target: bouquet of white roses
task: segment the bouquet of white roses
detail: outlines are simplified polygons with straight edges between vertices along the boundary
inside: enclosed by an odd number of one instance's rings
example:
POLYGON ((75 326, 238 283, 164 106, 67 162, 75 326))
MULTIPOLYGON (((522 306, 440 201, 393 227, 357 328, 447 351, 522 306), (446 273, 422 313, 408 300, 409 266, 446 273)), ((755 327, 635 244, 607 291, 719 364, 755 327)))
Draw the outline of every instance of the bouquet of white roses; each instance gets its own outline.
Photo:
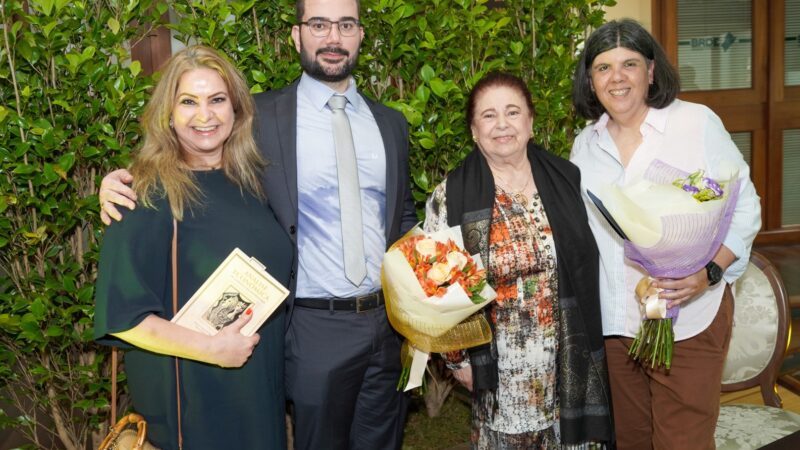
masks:
MULTIPOLYGON (((602 194, 603 202, 596 202, 603 213, 625 240, 625 256, 643 267, 651 277, 680 279, 699 271, 714 257, 726 235, 729 228, 739 191, 738 173, 731 174, 726 181, 717 181, 705 176, 702 169, 690 174, 655 159, 645 173, 642 180, 623 187, 609 186, 602 194)), ((651 367, 664 365, 668 370, 671 365, 674 340, 672 325, 678 318, 679 307, 667 308, 667 301, 659 298, 659 292, 650 286, 650 279, 646 277, 638 283, 636 292, 641 304, 643 323, 629 352, 632 357, 650 363, 651 367)))
POLYGON ((427 235, 418 228, 413 229, 391 247, 384 257, 382 269, 382 284, 386 299, 387 315, 393 327, 407 339, 403 351, 403 374, 398 386, 407 390, 420 385, 428 357, 429 352, 447 352, 483 344, 491 340, 491 332, 488 324, 482 315, 471 316, 496 297, 496 292, 486 283, 486 273, 482 266, 478 255, 470 255, 464 251, 459 226, 427 235))

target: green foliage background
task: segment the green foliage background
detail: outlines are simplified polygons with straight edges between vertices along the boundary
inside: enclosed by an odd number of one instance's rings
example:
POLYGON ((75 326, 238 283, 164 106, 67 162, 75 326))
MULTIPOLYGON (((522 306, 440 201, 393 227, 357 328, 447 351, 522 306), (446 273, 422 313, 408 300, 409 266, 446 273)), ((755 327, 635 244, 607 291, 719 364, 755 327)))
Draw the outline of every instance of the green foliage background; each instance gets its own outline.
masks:
MULTIPOLYGON (((14 427, 26 434, 36 448, 84 449, 95 446, 109 412, 108 352, 91 341, 93 286, 99 233, 96 192, 99 176, 125 164, 139 140, 138 118, 154 80, 142 74, 139 62, 130 62, 130 45, 149 33, 168 7, 154 0, 28 0, 0 0, 0 251, 0 397, 20 411, 0 411, 0 427, 14 427)), ((614 4, 614 0, 507 0, 503 8, 487 8, 485 0, 362 0, 362 18, 366 33, 356 77, 363 91, 403 112, 411 125, 411 162, 414 194, 419 206, 438 181, 472 149, 463 111, 468 90, 485 72, 501 68, 529 79, 536 109, 534 138, 555 153, 566 156, 578 124, 570 105, 571 76, 577 47, 588 29, 602 23, 602 6, 614 4)), ((298 77, 301 71, 289 31, 294 21, 293 1, 257 1, 197 0, 171 2, 176 19, 170 26, 182 42, 210 44, 231 57, 246 76, 254 93, 284 86, 298 77)))

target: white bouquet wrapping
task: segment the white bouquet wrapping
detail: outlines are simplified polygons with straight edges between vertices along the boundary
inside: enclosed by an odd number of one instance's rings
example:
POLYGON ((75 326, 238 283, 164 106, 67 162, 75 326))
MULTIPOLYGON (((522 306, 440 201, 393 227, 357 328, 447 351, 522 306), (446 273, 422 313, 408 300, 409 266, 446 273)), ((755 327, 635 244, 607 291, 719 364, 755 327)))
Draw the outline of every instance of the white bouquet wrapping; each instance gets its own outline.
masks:
POLYGON ((491 340, 490 328, 484 317, 474 314, 496 298, 496 293, 486 281, 486 275, 478 255, 469 255, 465 252, 459 226, 426 235, 419 228, 415 227, 391 247, 384 257, 382 269, 382 284, 386 298, 387 315, 393 327, 407 339, 403 351, 403 375, 398 386, 407 390, 420 385, 429 353, 453 351, 487 343, 491 340))

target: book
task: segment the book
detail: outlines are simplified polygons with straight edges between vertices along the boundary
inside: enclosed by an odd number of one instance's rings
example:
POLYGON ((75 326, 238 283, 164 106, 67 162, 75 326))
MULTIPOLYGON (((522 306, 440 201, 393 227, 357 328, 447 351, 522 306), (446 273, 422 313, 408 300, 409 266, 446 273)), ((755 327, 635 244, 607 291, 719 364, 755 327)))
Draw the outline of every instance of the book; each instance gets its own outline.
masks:
POLYGON ((241 335, 252 336, 269 317, 283 302, 289 293, 288 289, 275 279, 266 271, 266 267, 256 259, 248 256, 236 247, 216 269, 173 318, 172 322, 207 335, 214 335, 222 328, 236 321, 248 308, 252 309, 253 318, 241 330, 241 335))
POLYGON ((606 208, 601 200, 593 193, 587 189, 587 195, 595 205, 612 228, 621 238, 625 240, 629 240, 628 238, 620 226, 606 208))

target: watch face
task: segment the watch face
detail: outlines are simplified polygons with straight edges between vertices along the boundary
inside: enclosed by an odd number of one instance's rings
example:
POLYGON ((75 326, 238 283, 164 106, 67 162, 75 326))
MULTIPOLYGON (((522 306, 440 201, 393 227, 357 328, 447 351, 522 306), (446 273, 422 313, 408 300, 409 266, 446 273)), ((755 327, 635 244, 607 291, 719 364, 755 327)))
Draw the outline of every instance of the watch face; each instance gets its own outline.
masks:
POLYGON ((718 283, 721 279, 723 273, 721 267, 712 261, 706 265, 707 273, 708 280, 710 285, 714 285, 718 283))

